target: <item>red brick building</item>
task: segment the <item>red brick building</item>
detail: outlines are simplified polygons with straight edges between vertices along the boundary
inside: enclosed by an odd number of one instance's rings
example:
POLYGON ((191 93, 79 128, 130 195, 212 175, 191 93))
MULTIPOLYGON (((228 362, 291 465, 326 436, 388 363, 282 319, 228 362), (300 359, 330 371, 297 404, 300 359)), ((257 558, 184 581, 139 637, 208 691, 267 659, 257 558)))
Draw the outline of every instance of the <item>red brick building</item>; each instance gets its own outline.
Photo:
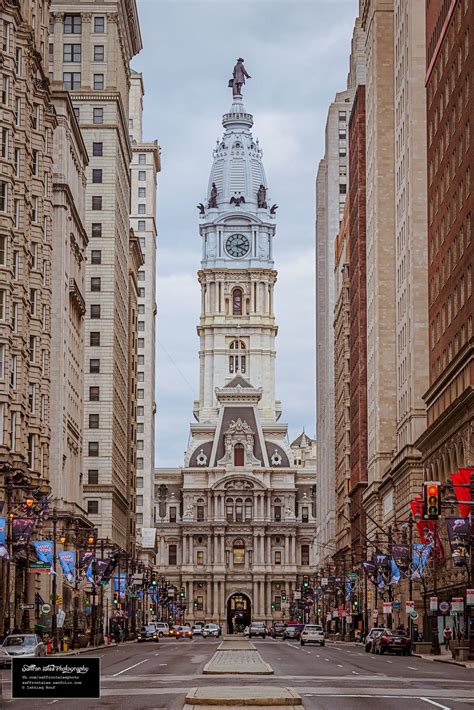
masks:
POLYGON ((366 287, 366 176, 365 85, 359 85, 355 97, 349 125, 349 292, 350 344, 350 460, 351 480, 350 484, 352 549, 356 560, 362 559, 365 530, 365 517, 362 506, 362 496, 367 483, 367 310, 366 287))
POLYGON ((426 0, 427 58, 426 88, 427 94, 428 245, 429 313, 430 336, 429 345, 429 388, 424 398, 427 406, 427 429, 417 442, 424 459, 426 475, 435 480, 448 481, 451 473, 461 466, 474 466, 474 356, 472 324, 473 314, 472 280, 473 250, 472 220, 474 212, 473 166, 474 152, 474 0, 426 0))

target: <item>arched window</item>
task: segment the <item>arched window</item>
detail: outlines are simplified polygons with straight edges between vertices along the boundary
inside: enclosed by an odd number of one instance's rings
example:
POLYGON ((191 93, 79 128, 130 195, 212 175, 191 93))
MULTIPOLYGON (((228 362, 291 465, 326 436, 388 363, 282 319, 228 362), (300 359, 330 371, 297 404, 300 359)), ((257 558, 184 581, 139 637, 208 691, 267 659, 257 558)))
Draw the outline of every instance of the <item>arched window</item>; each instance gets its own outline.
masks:
POLYGON ((241 443, 237 443, 234 447, 234 466, 244 466, 244 447, 241 443))
POLYGON ((243 513, 244 509, 243 502, 242 498, 237 498, 235 504, 235 522, 239 523, 243 522, 243 513))
POLYGON ((247 522, 252 520, 253 516, 253 502, 252 498, 246 498, 245 501, 245 521, 247 522))
POLYGON ((236 287, 232 293, 232 311, 233 315, 237 315, 241 316, 243 311, 242 312, 243 306, 243 294, 242 289, 236 287))
POLYGON ((204 499, 201 498, 197 500, 196 505, 196 517, 197 521, 204 521, 205 517, 205 503, 204 499))
POLYGON ((245 546, 243 540, 235 540, 233 544, 233 561, 234 565, 241 565, 245 563, 245 546))
POLYGON ((229 372, 232 374, 245 374, 246 370, 246 358, 245 349, 246 347, 244 342, 240 340, 233 340, 230 345, 229 366, 229 372))
POLYGON ((232 498, 228 498, 230 499, 226 499, 226 518, 227 522, 233 522, 234 520, 234 502, 232 498))

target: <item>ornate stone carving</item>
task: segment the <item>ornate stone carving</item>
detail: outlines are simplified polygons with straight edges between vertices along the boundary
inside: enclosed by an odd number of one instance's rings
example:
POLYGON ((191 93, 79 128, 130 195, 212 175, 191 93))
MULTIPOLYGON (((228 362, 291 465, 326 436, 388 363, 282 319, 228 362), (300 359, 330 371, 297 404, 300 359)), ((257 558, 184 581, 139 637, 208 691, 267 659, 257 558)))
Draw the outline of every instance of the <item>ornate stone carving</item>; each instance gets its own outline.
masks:
POLYGON ((197 456, 196 461, 198 466, 205 466, 207 463, 208 458, 207 457, 202 448, 197 456))
POLYGON ((243 444, 245 451, 245 465, 260 466, 260 461, 253 455, 254 443, 254 434, 251 428, 246 422, 240 418, 236 421, 232 420, 224 436, 225 444, 225 454, 216 464, 225 466, 233 464, 233 455, 235 444, 243 444))
POLYGON ((223 486, 227 490, 253 490, 254 486, 252 482, 239 479, 237 480, 233 480, 228 482, 223 486))
POLYGON ((282 458, 279 452, 275 449, 274 452, 271 457, 271 465, 274 466, 280 466, 282 462, 282 458))

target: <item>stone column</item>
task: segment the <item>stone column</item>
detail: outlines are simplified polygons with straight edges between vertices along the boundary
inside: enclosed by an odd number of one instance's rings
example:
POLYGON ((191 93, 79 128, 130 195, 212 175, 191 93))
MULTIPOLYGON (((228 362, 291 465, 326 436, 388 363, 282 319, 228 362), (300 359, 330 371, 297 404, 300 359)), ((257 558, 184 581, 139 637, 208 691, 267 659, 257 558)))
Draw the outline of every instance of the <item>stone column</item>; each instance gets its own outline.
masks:
POLYGON ((210 579, 208 579, 206 585, 206 602, 204 606, 204 609, 206 614, 206 618, 210 618, 211 617, 212 609, 212 584, 210 579))
POLYGON ((285 535, 285 549, 284 553, 285 557, 284 564, 289 566, 290 562, 290 539, 288 535, 285 535))
POLYGON ((62 65, 63 55, 63 29, 64 13, 54 13, 54 19, 55 26, 54 29, 54 61, 52 66, 50 63, 50 70, 54 71, 53 78, 58 81, 62 81, 60 69, 62 65))
POLYGON ((261 614, 266 617, 267 613, 267 611, 265 607, 265 582, 261 582, 260 585, 260 600, 261 614))
MULTIPOLYGON (((82 32, 80 36, 81 42, 81 68, 82 72, 81 77, 81 88, 92 89, 93 85, 91 67, 92 54, 91 37, 92 14, 88 12, 86 13, 82 13, 82 32)), ((77 37, 77 35, 71 35, 71 38, 77 37)), ((109 49, 111 43, 109 43, 106 48, 109 49)), ((110 57, 106 57, 108 60, 110 63, 110 57)))
POLYGON ((253 584, 252 613, 252 617, 254 617, 258 615, 258 582, 254 581, 253 584))
POLYGON ((266 590, 266 610, 265 608, 266 615, 271 616, 271 605, 272 601, 271 586, 271 581, 267 580, 265 584, 266 590))
POLYGON ((194 565, 194 554, 193 537, 191 534, 189 537, 189 564, 194 565))
POLYGON ((214 580, 213 585, 213 590, 212 611, 212 619, 216 621, 218 614, 219 611, 218 606, 218 582, 214 580))

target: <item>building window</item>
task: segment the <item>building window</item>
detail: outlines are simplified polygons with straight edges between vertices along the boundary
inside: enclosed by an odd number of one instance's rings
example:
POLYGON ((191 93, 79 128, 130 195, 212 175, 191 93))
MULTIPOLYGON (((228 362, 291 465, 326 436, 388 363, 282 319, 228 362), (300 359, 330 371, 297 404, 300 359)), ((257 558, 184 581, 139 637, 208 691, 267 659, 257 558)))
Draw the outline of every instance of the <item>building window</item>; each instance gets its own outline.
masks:
POLYGON ((304 566, 308 566, 309 564, 309 545, 301 545, 301 565, 304 566))
POLYGON ((33 150, 32 153, 32 173, 34 176, 38 176, 39 172, 39 154, 38 150, 33 150))
POLYGON ((141 198, 145 198, 146 196, 146 188, 144 187, 139 187, 138 190, 138 197, 141 198))
POLYGON ((246 347, 244 342, 239 340, 233 340, 230 345, 229 366, 229 372, 232 374, 239 374, 237 373, 245 374, 246 370, 246 360, 245 349, 246 347))
POLYGON ((8 105, 9 93, 9 77, 5 75, 2 76, 1 95, 1 103, 4 105, 8 105))
POLYGON ((232 315, 242 315, 243 297, 243 291, 239 288, 235 288, 232 294, 232 315))
POLYGON ((145 214, 146 212, 146 204, 142 203, 141 203, 139 204, 138 205, 138 214, 145 214))
POLYGON ((308 523, 309 521, 309 511, 308 507, 302 507, 302 522, 304 523, 308 523))
POLYGON ((1 157, 7 159, 8 157, 8 143, 9 143, 8 139, 9 135, 8 130, 7 128, 2 128, 1 137, 1 157))
POLYGON ((98 124, 103 124, 103 108, 95 107, 97 108, 93 108, 93 123, 97 125, 98 124))
POLYGON ((6 292, 3 288, 0 291, 0 322, 4 322, 6 319, 6 292))
POLYGON ((170 523, 176 523, 177 519, 177 511, 176 507, 170 507, 169 510, 169 519, 170 523))
POLYGON ((104 60, 104 45, 94 45, 93 54, 94 61, 101 62, 105 61, 104 60))
POLYGON ((101 238, 102 236, 102 224, 100 223, 92 223, 91 228, 91 234, 93 238, 101 238))
POLYGON ((98 457, 99 455, 99 442, 97 441, 92 441, 88 443, 88 455, 91 457, 98 457))
POLYGON ((274 519, 276 522, 280 522, 282 518, 281 516, 282 510, 280 505, 275 505, 274 508, 274 519))
POLYGON ((139 156, 139 165, 145 165, 146 163, 146 154, 140 153, 139 156))
POLYGON ((102 16, 95 16, 94 19, 94 33, 104 33, 105 31, 105 18, 102 16))
POLYGON ((10 359, 10 384, 12 388, 16 388, 17 384, 17 355, 12 355, 10 359))
POLYGON ((102 196, 92 196, 92 210, 99 211, 103 210, 102 209, 102 196))
POLYGON ((97 500, 88 500, 87 503, 87 512, 88 514, 97 515, 99 512, 99 501, 97 500))
POLYGON ((0 344, 0 380, 3 381, 5 376, 5 346, 4 344, 0 344))
POLYGON ((64 15, 63 30, 65 34, 81 34, 81 15, 64 15))
POLYGON ((34 336, 30 335, 29 342, 29 362, 34 363, 36 359, 36 344, 37 338, 34 336))
POLYGON ((34 316, 36 315, 37 303, 37 290, 35 289, 30 289, 30 313, 33 317, 34 316))
POLYGON ((29 383, 28 386, 28 403, 30 412, 34 414, 35 410, 36 392, 36 388, 34 383, 29 383))
POLYGON ((93 156, 98 157, 102 157, 103 155, 103 143, 101 142, 93 142, 93 156))
POLYGON ((245 546, 243 540, 236 540, 233 544, 233 565, 243 565, 245 562, 245 546))
POLYGON ((136 480, 136 488, 138 489, 142 489, 143 487, 143 477, 139 476, 136 480))
POLYGON ((29 434, 27 441, 27 463, 29 470, 33 469, 34 465, 35 453, 35 437, 33 434, 29 434))
POLYGON ((146 223, 145 220, 138 220, 138 231, 145 231, 146 227, 146 223))
POLYGON ((197 521, 204 521, 204 506, 202 505, 197 505, 197 521))
POLYGON ((89 414, 89 429, 99 429, 99 414, 93 413, 94 414, 89 414))
POLYGON ((94 90, 103 90, 104 88, 104 74, 100 73, 93 75, 93 86, 94 90))
POLYGON ((168 565, 172 566, 176 566, 177 564, 177 545, 173 544, 170 544, 168 548, 168 565))
POLYGON ((101 315, 101 308, 100 304, 91 304, 90 309, 90 315, 91 319, 100 319, 101 315))
POLYGON ((7 258, 7 240, 6 236, 0 236, 0 266, 6 266, 7 258))
POLYGON ((81 85, 81 72, 63 72, 63 79, 64 89, 69 91, 76 90, 80 89, 81 85))
POLYGON ((0 181, 0 212, 7 212, 8 196, 8 192, 7 183, 4 181, 0 181))
POLYGON ((10 35, 10 24, 7 20, 3 20, 3 27, 2 46, 3 52, 9 53, 10 49, 10 43, 9 39, 10 35))
POLYGON ((81 44, 72 44, 66 43, 68 44, 64 44, 63 51, 63 62, 81 62, 81 44))
POLYGON ((31 212, 32 217, 31 217, 33 222, 36 223, 39 221, 38 201, 38 197, 34 196, 33 198, 32 196, 32 214, 31 212))
POLYGON ((89 401, 100 401, 100 388, 97 386, 93 386, 89 387, 89 401))
POLYGON ((138 181, 146 181, 146 172, 144 171, 139 171, 138 174, 138 181))
POLYGON ((253 503, 252 499, 249 498, 245 500, 245 521, 248 522, 252 520, 253 516, 253 503))
POLYGON ((202 551, 197 551, 196 554, 196 564, 199 566, 203 566, 204 564, 204 552, 202 551))
POLYGON ((91 250, 91 263, 97 265, 97 264, 101 264, 101 250, 91 250))
POLYGON ((88 485, 97 485, 99 482, 99 473, 98 469, 89 469, 88 472, 88 485))
POLYGON ((239 443, 237 443, 234 447, 234 466, 238 467, 243 466, 244 466, 244 448, 243 444, 239 443))
POLYGON ((281 565, 282 563, 282 555, 281 551, 277 550, 274 553, 274 564, 277 565, 281 565))
POLYGON ((102 183, 102 179, 103 173, 102 169, 93 169, 92 172, 92 182, 95 183, 102 183))
POLYGON ((96 374, 100 373, 100 359, 95 358, 89 360, 89 372, 92 374, 96 374))
POLYGON ((91 292, 100 292, 101 290, 101 278, 99 277, 91 277, 90 284, 90 288, 91 292))

